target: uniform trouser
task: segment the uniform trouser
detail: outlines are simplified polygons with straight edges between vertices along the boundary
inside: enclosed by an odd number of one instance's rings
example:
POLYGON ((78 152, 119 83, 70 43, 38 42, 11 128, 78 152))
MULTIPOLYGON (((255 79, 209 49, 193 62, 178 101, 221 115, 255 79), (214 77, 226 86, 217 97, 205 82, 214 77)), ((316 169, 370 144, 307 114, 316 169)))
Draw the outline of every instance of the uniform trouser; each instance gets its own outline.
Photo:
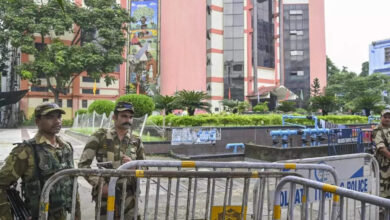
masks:
MULTIPOLYGON (((135 196, 133 195, 126 197, 125 204, 124 219, 129 220, 134 219, 135 210, 134 205, 135 207, 135 196)), ((107 209, 107 205, 106 201, 103 200, 101 204, 101 210, 100 220, 105 220, 107 219, 107 215, 106 211, 107 209)), ((114 219, 120 219, 120 206, 121 206, 120 202, 117 201, 115 204, 115 210, 114 219)), ((95 212, 98 208, 96 205, 95 210, 95 212)), ((138 219, 140 217, 138 213, 138 219)))

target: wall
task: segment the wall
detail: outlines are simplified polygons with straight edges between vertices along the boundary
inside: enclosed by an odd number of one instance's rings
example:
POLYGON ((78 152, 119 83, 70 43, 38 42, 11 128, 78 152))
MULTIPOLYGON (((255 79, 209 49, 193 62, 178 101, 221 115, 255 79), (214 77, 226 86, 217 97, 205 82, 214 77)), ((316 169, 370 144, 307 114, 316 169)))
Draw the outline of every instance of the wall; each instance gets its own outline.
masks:
POLYGON ((166 95, 172 95, 176 92, 184 89, 189 90, 206 91, 206 1, 192 0, 165 0, 161 2, 161 31, 161 51, 160 55, 161 67, 161 94, 166 95))

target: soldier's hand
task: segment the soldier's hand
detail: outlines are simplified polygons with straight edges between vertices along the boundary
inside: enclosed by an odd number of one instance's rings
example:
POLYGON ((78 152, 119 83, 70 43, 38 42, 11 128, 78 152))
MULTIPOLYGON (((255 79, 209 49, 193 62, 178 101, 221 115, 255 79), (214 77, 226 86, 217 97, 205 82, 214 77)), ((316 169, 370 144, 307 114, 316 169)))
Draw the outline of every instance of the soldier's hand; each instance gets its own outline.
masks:
POLYGON ((126 163, 131 161, 131 158, 129 156, 125 155, 123 155, 122 160, 122 164, 126 163))
POLYGON ((105 184, 104 185, 102 188, 102 198, 107 198, 108 194, 108 186, 109 185, 105 184))

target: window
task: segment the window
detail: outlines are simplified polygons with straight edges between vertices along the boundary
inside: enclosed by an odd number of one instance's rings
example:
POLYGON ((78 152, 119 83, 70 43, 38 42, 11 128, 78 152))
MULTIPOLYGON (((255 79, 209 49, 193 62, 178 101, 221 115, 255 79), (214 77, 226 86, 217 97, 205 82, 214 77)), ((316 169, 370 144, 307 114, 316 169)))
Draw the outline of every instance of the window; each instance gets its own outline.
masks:
MULTIPOLYGON (((93 94, 93 89, 82 89, 82 93, 85 94, 93 94)), ((96 94, 99 94, 100 92, 100 90, 98 89, 96 89, 96 94)))
POLYGON ((303 15, 303 11, 301 10, 290 10, 290 15, 303 15))
POLYGON ((290 35, 296 35, 300 36, 303 35, 303 31, 301 30, 292 30, 291 32, 290 30, 290 35))
POLYGON ((304 71, 291 71, 290 74, 292 76, 304 76, 304 71))
POLYGON ((70 108, 74 105, 72 105, 73 103, 72 99, 67 99, 67 107, 71 107, 70 108))
MULTIPOLYGON (((82 78, 82 82, 95 82, 95 79, 92 78, 87 76, 83 76, 82 78)), ((101 82, 100 81, 100 78, 96 80, 97 83, 101 82)))
POLYGON ((385 63, 390 63, 390 47, 386 48, 385 49, 385 63))
POLYGON ((303 51, 294 50, 296 51, 291 51, 291 56, 302 56, 303 55, 303 51))
POLYGON ((82 108, 87 108, 88 106, 88 101, 86 100, 82 100, 82 108))
POLYGON ((118 72, 119 74, 120 70, 120 65, 117 65, 115 71, 116 72, 118 72))
POLYGON ((48 88, 46 87, 35 86, 31 86, 31 89, 29 90, 36 92, 48 92, 48 88))
POLYGON ((44 97, 43 102, 48 102, 50 100, 46 98, 45 99, 44 97))
POLYGON ((59 107, 61 107, 61 109, 63 105, 62 104, 62 99, 59 99, 58 102, 59 107))

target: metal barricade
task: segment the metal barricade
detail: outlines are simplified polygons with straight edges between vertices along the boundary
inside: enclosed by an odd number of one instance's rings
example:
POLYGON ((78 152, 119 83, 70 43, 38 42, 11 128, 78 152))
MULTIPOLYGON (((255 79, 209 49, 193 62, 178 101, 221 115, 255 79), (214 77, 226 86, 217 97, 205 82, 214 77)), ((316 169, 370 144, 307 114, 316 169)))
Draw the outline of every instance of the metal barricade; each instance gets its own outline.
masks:
MULTIPOLYGON (((338 173, 340 180, 339 185, 332 182, 321 180, 321 178, 314 178, 310 176, 307 178, 318 181, 336 185, 342 187, 353 190, 358 191, 364 192, 372 195, 379 196, 379 192, 380 188, 379 184, 380 178, 379 169, 379 165, 377 161, 373 155, 365 153, 361 153, 357 154, 352 154, 333 156, 313 158, 308 158, 292 160, 282 161, 280 162, 308 163, 327 164, 335 168, 338 173), (355 168, 356 172, 352 169, 353 172, 349 175, 347 170, 351 170, 350 167, 355 168), (364 184, 364 187, 360 187, 359 183, 360 184, 364 184), (360 173, 360 176, 354 175, 356 173, 360 173), (358 166, 355 164, 360 164, 358 166), (362 167, 359 166, 363 165, 362 167)), ((348 210, 349 206, 351 206, 353 212, 346 212, 344 216, 348 219, 350 214, 354 219, 357 215, 357 203, 353 201, 351 205, 347 197, 345 204, 344 204, 348 210)), ((377 208, 369 207, 369 212, 375 213, 375 219, 379 218, 378 217, 378 212, 377 208)), ((332 219, 330 215, 330 219, 332 219)))
MULTIPOLYGON (((361 204, 360 209, 360 219, 365 220, 368 214, 368 219, 373 219, 370 213, 367 213, 366 208, 367 203, 371 204, 376 206, 385 208, 384 215, 385 219, 389 219, 390 215, 390 200, 380 197, 371 195, 364 193, 351 190, 340 187, 333 185, 307 179, 299 177, 289 176, 281 179, 281 180, 277 186, 274 196, 274 202, 273 219, 277 220, 281 219, 282 215, 282 210, 280 206, 280 193, 284 186, 288 183, 290 183, 290 188, 295 188, 297 184, 302 185, 304 189, 303 191, 304 197, 309 198, 310 188, 312 189, 319 190, 321 195, 320 206, 321 208, 318 214, 318 219, 323 220, 325 212, 325 198, 327 194, 331 194, 333 197, 333 201, 335 202, 339 201, 341 205, 340 213, 341 219, 344 219, 344 213, 349 212, 348 207, 344 210, 344 198, 349 198, 355 201, 360 201, 361 204)), ((301 219, 315 219, 313 218, 309 218, 308 211, 308 202, 305 198, 305 200, 302 205, 304 211, 301 214, 301 219)), ((295 215, 294 211, 294 207, 288 207, 287 217, 289 220, 294 219, 295 215)), ((350 219, 358 219, 356 216, 350 219)), ((349 219, 347 216, 346 219, 349 219)))
MULTIPOLYGON (((201 196, 201 194, 196 192, 193 186, 197 179, 199 184, 203 181, 207 182, 206 193, 204 206, 204 215, 205 219, 212 218, 212 215, 218 214, 223 219, 229 215, 235 207, 238 211, 234 213, 239 215, 241 219, 246 219, 246 212, 248 204, 248 198, 250 182, 250 178, 265 178, 276 177, 280 178, 289 175, 294 175, 299 176, 299 174, 288 172, 269 172, 247 171, 243 172, 235 171, 166 171, 132 170, 117 170, 109 169, 105 170, 87 169, 69 169, 58 172, 48 179, 43 188, 40 200, 40 220, 48 219, 49 203, 49 199, 50 191, 53 185, 62 179, 68 177, 73 177, 74 184, 73 187, 72 202, 71 219, 75 218, 76 199, 77 189, 77 176, 88 177, 92 176, 103 177, 111 177, 122 178, 135 177, 139 180, 144 178, 148 181, 146 195, 147 195, 149 191, 150 183, 151 178, 166 178, 168 181, 168 187, 166 195, 165 211, 164 219, 169 219, 172 217, 171 208, 171 201, 170 196, 177 193, 172 193, 173 184, 172 183, 172 178, 182 179, 186 179, 186 193, 184 207, 185 211, 184 215, 178 217, 181 219, 189 219, 192 213, 191 219, 194 219, 195 204, 192 204, 192 210, 190 213, 191 199, 197 196, 201 196), (231 207, 228 206, 228 197, 231 197, 228 191, 228 185, 234 179, 242 180, 242 193, 232 196, 240 197, 241 203, 239 206, 231 207), (212 204, 221 204, 222 210, 213 213, 214 209, 212 204), (222 188, 223 194, 217 193, 216 187, 222 188), (220 182, 223 178, 224 185, 217 185, 218 181, 220 182)), ((107 201, 112 204, 107 204, 107 210, 115 210, 115 198, 109 196, 107 201)), ((174 210, 174 214, 177 214, 178 208, 177 200, 175 200, 174 210)), ((122 191, 126 192, 126 180, 122 186, 122 191)), ((122 194, 122 202, 126 197, 126 193, 122 194)), ((158 193, 155 201, 159 202, 158 193)), ((137 214, 135 211, 134 218, 137 219, 137 214)), ((98 220, 101 215, 96 215, 98 220)), ((158 219, 164 218, 160 215, 158 219)), ((184 184, 182 180, 180 185, 184 184)), ((146 214, 143 219, 147 218, 146 214)), ((120 217, 123 219, 123 215, 120 217)))
MULTIPOLYGON (((239 169, 246 169, 247 171, 260 170, 276 170, 285 172, 292 171, 304 170, 310 173, 314 170, 320 170, 329 173, 335 184, 338 184, 338 179, 336 171, 330 166, 323 164, 306 164, 284 163, 266 163, 244 162, 221 162, 191 161, 158 161, 160 160, 150 161, 145 160, 143 161, 133 161, 125 164, 118 168, 118 170, 129 169, 141 169, 142 167, 155 168, 162 170, 161 168, 182 170, 184 168, 195 169, 196 172, 200 169, 210 169, 214 171, 218 171, 218 168, 230 171, 235 171, 239 169)), ((253 200, 254 206, 253 215, 254 219, 262 219, 265 197, 266 192, 269 196, 270 189, 270 185, 273 184, 276 186, 278 179, 273 182, 268 179, 258 179, 263 184, 259 184, 253 200)), ((111 199, 111 201, 115 201, 115 188, 118 178, 111 178, 109 184, 108 195, 111 199)), ((231 179, 227 186, 229 188, 228 193, 229 195, 227 204, 231 204, 234 183, 231 179)), ((177 179, 175 195, 175 207, 177 204, 177 195, 179 194, 180 184, 180 179, 177 179)), ((107 204, 107 208, 111 207, 111 210, 107 210, 108 215, 108 219, 113 219, 114 213, 112 207, 115 204, 107 204)), ((158 197, 160 188, 161 186, 160 179, 156 179, 156 196, 158 197)), ((159 211, 158 202, 155 202, 154 212, 154 219, 156 219, 159 211)), ((197 196, 192 197, 192 210, 196 210, 197 196)), ((272 207, 270 200, 268 200, 268 216, 271 217, 272 207)), ((136 193, 137 198, 136 199, 135 210, 138 210, 140 198, 139 197, 139 193, 136 193)), ((198 186, 196 178, 194 181, 194 195, 197 194, 198 186)), ((148 206, 148 201, 145 197, 144 212, 145 217, 148 206)), ((137 179, 137 192, 139 192, 141 184, 139 179, 137 179)), ((177 213, 174 213, 173 219, 177 219, 177 213)), ((145 187, 146 192, 145 195, 149 192, 149 188, 145 187)), ((194 212, 192 212, 191 217, 194 218, 194 212)), ((123 219, 123 210, 120 217, 123 219)), ((150 184, 147 181, 147 186, 150 184)), ((123 203, 120 205, 123 207, 123 203)))

